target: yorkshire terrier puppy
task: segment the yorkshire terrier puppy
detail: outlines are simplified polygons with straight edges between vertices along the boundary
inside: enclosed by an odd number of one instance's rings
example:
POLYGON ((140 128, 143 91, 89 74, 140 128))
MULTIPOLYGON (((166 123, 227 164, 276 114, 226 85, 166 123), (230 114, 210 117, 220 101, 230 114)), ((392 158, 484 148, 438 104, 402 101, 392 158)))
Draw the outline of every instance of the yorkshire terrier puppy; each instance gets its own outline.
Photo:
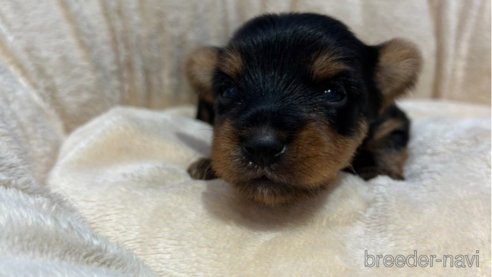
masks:
POLYGON ((379 175, 387 175, 395 179, 403 179, 403 169, 407 156, 410 122, 406 115, 395 104, 395 99, 413 87, 417 80, 422 62, 420 53, 414 44, 402 39, 394 39, 375 46, 366 45, 354 36, 344 24, 330 17, 308 13, 292 13, 276 15, 264 15, 250 20, 237 31, 225 47, 207 47, 199 49, 190 55, 185 64, 186 75, 199 96, 198 118, 214 125, 214 136, 210 159, 202 159, 191 165, 188 172, 195 179, 223 178, 247 198, 268 205, 288 204, 315 195, 337 181, 338 173, 342 170, 356 174, 367 180, 379 175))

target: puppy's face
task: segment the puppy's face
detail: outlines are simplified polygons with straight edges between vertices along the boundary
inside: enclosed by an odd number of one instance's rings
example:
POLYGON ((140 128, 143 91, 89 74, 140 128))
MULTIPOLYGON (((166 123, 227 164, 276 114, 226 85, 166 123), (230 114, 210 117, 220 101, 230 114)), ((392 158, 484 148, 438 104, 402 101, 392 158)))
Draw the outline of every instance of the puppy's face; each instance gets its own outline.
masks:
POLYGON ((236 187, 238 191, 253 200, 270 205, 289 203, 315 194, 334 183, 340 170, 349 166, 354 154, 365 138, 369 124, 376 118, 381 110, 412 84, 417 74, 419 63, 418 53, 411 44, 397 40, 375 47, 365 45, 352 35, 342 23, 328 17, 311 14, 265 15, 246 23, 233 37, 225 48, 204 48, 195 53, 187 62, 187 72, 193 86, 200 92, 202 98, 215 104, 214 138, 212 149, 212 166, 217 175, 236 187))

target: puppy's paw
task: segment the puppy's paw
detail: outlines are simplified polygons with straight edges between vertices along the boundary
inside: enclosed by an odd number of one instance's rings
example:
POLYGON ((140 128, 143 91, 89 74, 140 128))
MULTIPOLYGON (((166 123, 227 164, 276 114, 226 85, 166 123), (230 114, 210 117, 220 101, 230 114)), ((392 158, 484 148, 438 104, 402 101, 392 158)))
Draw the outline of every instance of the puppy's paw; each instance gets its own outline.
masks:
POLYGON ((360 168, 355 172, 351 171, 354 173, 365 180, 369 180, 378 176, 379 175, 385 175, 395 180, 404 180, 403 171, 402 169, 396 169, 388 170, 384 168, 372 167, 368 167, 364 168, 360 168))
POLYGON ((394 105, 389 107, 381 114, 379 119, 372 124, 365 142, 358 150, 352 161, 351 165, 347 171, 351 172, 366 180, 371 179, 379 175, 385 175, 397 180, 404 180, 404 168, 408 155, 408 144, 410 129, 410 121, 404 112, 400 110, 397 106, 394 105))
POLYGON ((192 178, 198 180, 207 180, 216 179, 217 177, 214 171, 211 166, 211 159, 207 158, 202 158, 197 161, 190 165, 190 166, 187 171, 192 178))

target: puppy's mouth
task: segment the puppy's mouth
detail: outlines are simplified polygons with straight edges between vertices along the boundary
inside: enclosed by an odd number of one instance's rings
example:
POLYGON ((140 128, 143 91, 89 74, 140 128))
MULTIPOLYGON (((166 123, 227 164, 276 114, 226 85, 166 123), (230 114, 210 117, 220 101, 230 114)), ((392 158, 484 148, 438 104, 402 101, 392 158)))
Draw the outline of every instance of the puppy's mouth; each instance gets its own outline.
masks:
POLYGON ((249 185, 260 191, 269 191, 273 190, 286 189, 284 188, 289 186, 288 185, 279 183, 272 180, 265 176, 261 176, 263 177, 252 179, 249 183, 249 185))
POLYGON ((211 157, 213 168, 218 176, 222 178, 236 188, 239 193, 254 201, 273 206, 292 203, 318 194, 324 189, 336 182, 339 170, 349 163, 350 155, 345 154, 355 152, 345 144, 345 140, 333 135, 328 127, 322 124, 311 123, 302 128, 294 138, 283 144, 282 151, 275 151, 280 148, 270 134, 261 133, 261 136, 252 141, 244 142, 238 138, 237 131, 229 120, 214 128, 214 140, 211 157))
POLYGON ((288 183, 283 180, 282 175, 282 166, 278 164, 275 164, 268 167, 263 168, 257 167, 252 168, 251 166, 248 166, 248 171, 244 172, 245 182, 250 186, 262 191, 281 190, 285 190, 289 187, 294 187, 293 185, 288 183))

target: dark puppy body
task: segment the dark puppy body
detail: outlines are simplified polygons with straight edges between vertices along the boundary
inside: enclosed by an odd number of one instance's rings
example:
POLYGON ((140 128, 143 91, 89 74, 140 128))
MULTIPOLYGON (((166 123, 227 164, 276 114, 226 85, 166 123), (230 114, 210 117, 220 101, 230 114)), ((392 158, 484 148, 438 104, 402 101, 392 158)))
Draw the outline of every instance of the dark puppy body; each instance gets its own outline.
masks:
POLYGON ((413 44, 397 39, 375 46, 367 46, 359 40, 340 22, 329 17, 313 14, 263 15, 250 21, 237 31, 225 48, 203 48, 191 55, 186 64, 187 76, 200 96, 197 118, 215 125, 211 159, 202 159, 188 169, 192 177, 199 179, 223 178, 249 198, 270 205, 289 203, 316 194, 335 182, 339 171, 344 170, 357 174, 367 180, 381 174, 403 180, 403 168, 406 158, 410 123, 405 114, 395 106, 394 99, 410 88, 416 81, 421 63, 420 54, 413 44))

